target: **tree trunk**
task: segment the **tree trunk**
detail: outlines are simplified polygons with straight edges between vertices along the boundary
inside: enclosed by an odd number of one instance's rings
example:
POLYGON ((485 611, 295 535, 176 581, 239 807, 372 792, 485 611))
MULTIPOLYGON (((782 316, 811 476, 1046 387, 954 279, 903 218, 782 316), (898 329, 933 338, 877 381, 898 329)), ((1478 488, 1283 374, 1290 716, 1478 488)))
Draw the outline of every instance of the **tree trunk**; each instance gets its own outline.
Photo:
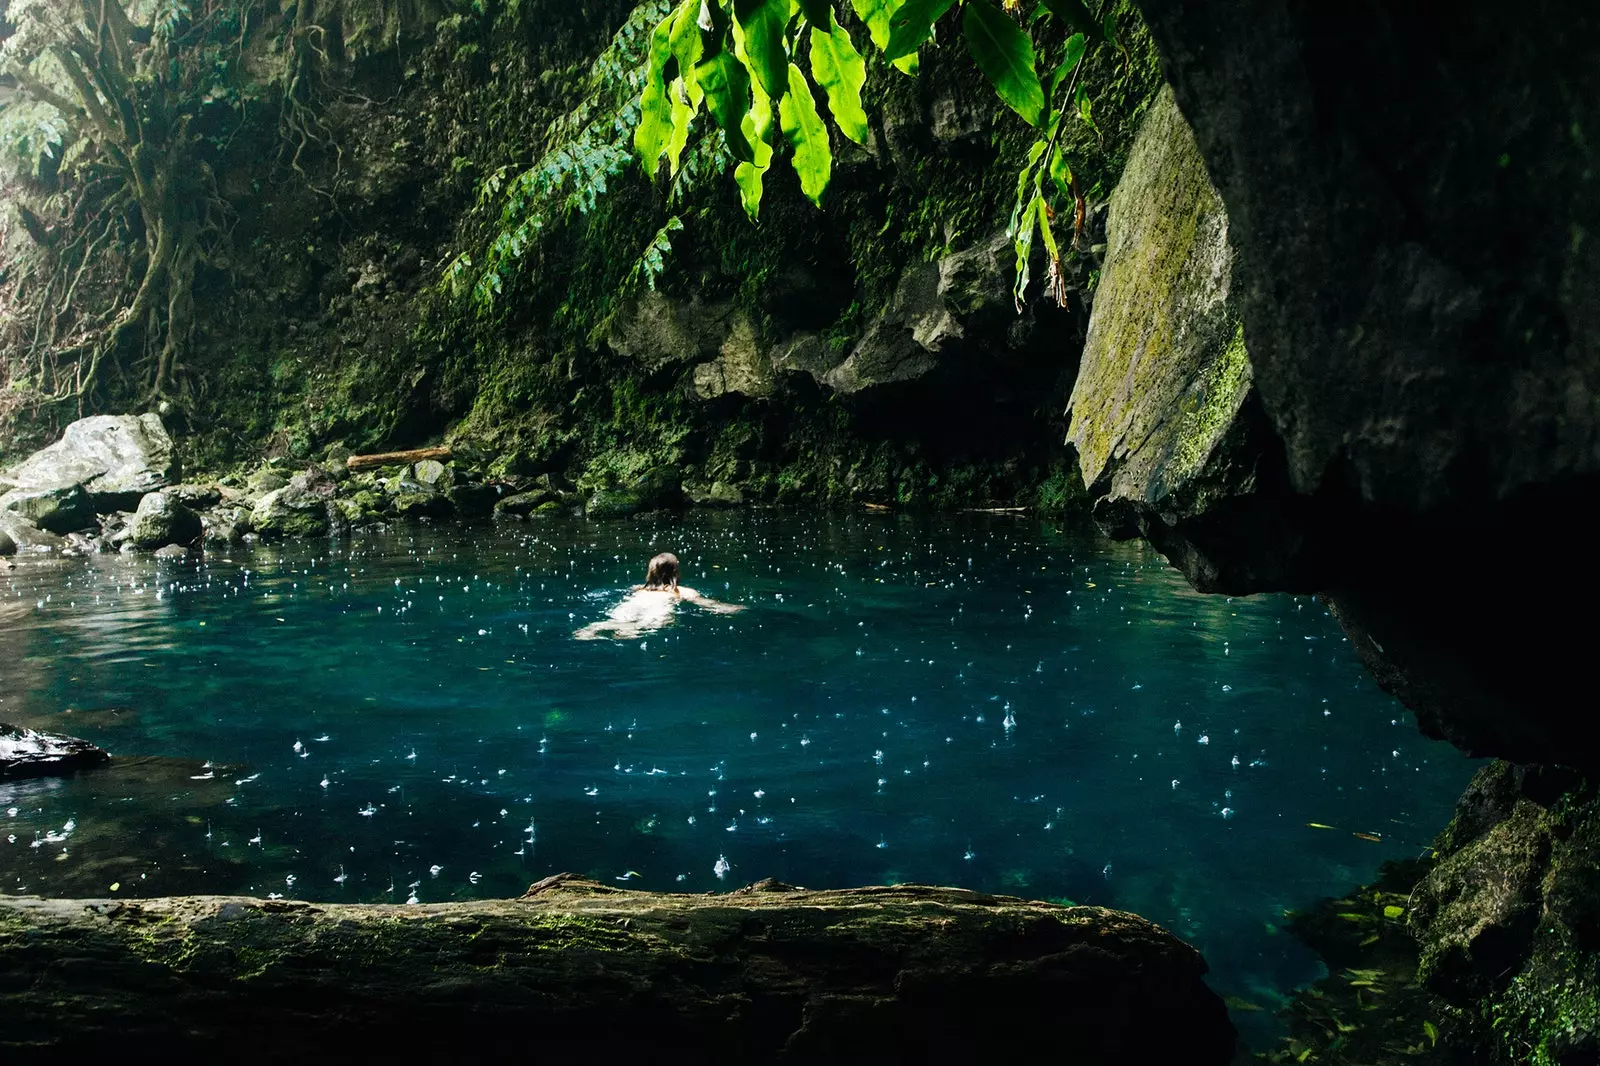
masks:
POLYGON ((1034 1061, 1228 1063, 1235 1037, 1220 999, 1200 979, 1206 967, 1196 950, 1133 914, 917 886, 810 892, 765 882, 729 895, 673 895, 626 891, 559 874, 514 900, 428 905, 331 905, 223 897, 180 897, 129 902, 0 898, 0 1053, 6 1062, 122 1061, 148 1052, 181 1062, 212 1055, 226 1062, 545 1059, 578 1052, 590 1062, 776 1061, 984 1062, 1014 1051, 1034 1061))

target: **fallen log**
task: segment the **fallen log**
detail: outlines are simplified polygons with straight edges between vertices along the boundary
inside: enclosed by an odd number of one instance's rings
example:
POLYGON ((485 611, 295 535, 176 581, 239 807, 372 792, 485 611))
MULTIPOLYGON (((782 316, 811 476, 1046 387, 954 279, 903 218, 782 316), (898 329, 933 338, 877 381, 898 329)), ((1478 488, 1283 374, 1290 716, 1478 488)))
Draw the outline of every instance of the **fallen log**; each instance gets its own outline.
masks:
POLYGON ((389 465, 408 464, 430 459, 443 461, 452 457, 452 449, 448 446, 442 446, 402 451, 350 456, 346 461, 347 470, 354 471, 389 465))
POLYGON ((649 1056, 618 1061, 678 1062, 713 1055, 725 1062, 992 1062, 1009 1050, 1074 1063, 1157 1061, 1224 1065, 1233 1055, 1234 1033, 1222 1003, 1201 979, 1206 966, 1195 949, 1133 914, 921 886, 807 892, 767 882, 727 895, 675 895, 627 891, 559 874, 514 900, 422 905, 313 904, 234 897, 180 897, 134 901, 0 898, 0 1055, 6 1063, 121 1060, 140 1047, 181 1062, 214 1055, 227 1062, 542 1059, 561 1054, 649 1056))

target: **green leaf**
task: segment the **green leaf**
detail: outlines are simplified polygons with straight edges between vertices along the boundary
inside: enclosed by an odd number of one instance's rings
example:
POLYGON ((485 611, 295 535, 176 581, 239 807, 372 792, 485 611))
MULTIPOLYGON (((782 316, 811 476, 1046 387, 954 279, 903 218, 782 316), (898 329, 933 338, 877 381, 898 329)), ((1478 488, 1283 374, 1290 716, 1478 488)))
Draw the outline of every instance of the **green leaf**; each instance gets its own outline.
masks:
POLYGON ((755 221, 758 217, 759 207, 763 192, 763 177, 766 168, 757 166, 749 162, 740 162, 735 171, 735 181, 740 191, 742 206, 749 217, 755 221))
POLYGON ((742 32, 744 48, 751 72, 771 99, 780 100, 787 88, 788 57, 785 42, 785 34, 790 15, 790 0, 735 0, 735 19, 742 32))
POLYGON ((672 32, 671 50, 678 63, 679 75, 683 80, 689 103, 697 109, 703 94, 695 74, 695 68, 703 57, 703 38, 698 22, 699 0, 686 0, 678 9, 672 32))
POLYGON ((977 64, 994 86, 1001 99, 1031 125, 1039 126, 1043 120, 1044 95, 1035 67, 1035 57, 1031 39, 1009 16, 985 0, 967 0, 963 29, 968 48, 977 64))
POLYGON ((1429 1038, 1430 1045, 1436 1045, 1439 1039, 1440 1033, 1436 1025, 1430 1021, 1423 1021, 1424 1034, 1429 1038))
POLYGON ((698 101, 693 100, 686 89, 683 78, 674 82, 671 91, 672 100, 671 111, 672 130, 665 149, 670 165, 670 172, 675 178, 680 168, 682 154, 686 146, 693 119, 698 112, 698 101))
POLYGON ((934 23, 953 5, 954 0, 904 0, 889 17, 889 35, 887 43, 882 47, 886 58, 893 61, 914 53, 931 35, 934 23))
POLYGON ((697 81, 705 94, 707 105, 717 123, 726 136, 729 148, 737 160, 749 161, 755 158, 752 147, 742 128, 743 120, 750 106, 751 88, 748 75, 744 67, 733 54, 723 49, 699 64, 695 69, 697 81))
MULTIPOLYGON (((857 15, 868 28, 869 36, 875 46, 882 52, 888 47, 890 34, 890 18, 896 6, 896 0, 852 0, 852 6, 857 15)), ((915 54, 892 60, 892 65, 908 75, 916 75, 918 66, 915 54)))
POLYGON ((1073 175, 1071 170, 1059 145, 1052 152, 1049 167, 1049 174, 1064 199, 1075 199, 1072 189, 1073 175))
POLYGON ((1052 75, 1048 93, 1053 97, 1062 82, 1077 66, 1086 52, 1087 44, 1083 33, 1073 34, 1067 41, 1064 58, 1052 75))
POLYGON ((668 61, 672 58, 671 37, 676 15, 675 11, 662 20, 653 32, 649 49, 649 64, 640 100, 640 121, 635 130, 633 142, 636 154, 647 175, 654 180, 660 159, 672 131, 672 109, 665 72, 668 61))
POLYGON ((835 23, 830 32, 825 33, 815 25, 811 30, 810 66, 813 78, 825 92, 829 109, 842 134, 857 144, 866 144, 867 123, 861 100, 861 91, 865 82, 865 64, 844 27, 835 23))
POLYGON ((788 70, 788 93, 780 103, 781 130, 794 148, 793 164, 800 180, 802 192, 818 207, 831 175, 832 156, 827 129, 817 111, 809 84, 798 66, 790 64, 788 70))
POLYGON ((799 0, 801 10, 809 24, 814 28, 821 29, 824 33, 836 24, 833 16, 831 0, 799 0))
POLYGON ((1091 13, 1083 0, 1043 0, 1044 4, 1054 16, 1086 35, 1097 38, 1102 34, 1102 28, 1091 13))

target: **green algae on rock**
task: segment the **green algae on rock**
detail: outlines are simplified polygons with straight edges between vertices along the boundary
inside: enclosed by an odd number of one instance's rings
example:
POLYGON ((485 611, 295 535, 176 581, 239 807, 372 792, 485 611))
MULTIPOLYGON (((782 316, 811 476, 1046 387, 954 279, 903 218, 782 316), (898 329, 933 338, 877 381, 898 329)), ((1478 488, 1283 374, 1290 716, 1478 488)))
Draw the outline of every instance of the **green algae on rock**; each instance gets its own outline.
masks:
POLYGON ((546 1053, 646 1054, 655 1059, 716 1054, 733 1060, 954 1062, 1050 1047, 1074 1062, 1175 1061, 1222 1066, 1233 1057, 1234 1034, 1221 1001, 1201 980, 1206 967, 1196 951, 1142 918, 1102 908, 1057 906, 954 889, 908 886, 810 892, 767 881, 728 895, 685 896, 624 891, 561 874, 535 884, 521 900, 433 905, 330 905, 222 897, 180 897, 136 902, 0 899, 0 956, 5 962, 6 1011, 0 1014, 0 1044, 17 1063, 112 1054, 132 1040, 157 1040, 180 1057, 215 1052, 246 1062, 389 1055, 523 1054, 532 1040, 546 1053))

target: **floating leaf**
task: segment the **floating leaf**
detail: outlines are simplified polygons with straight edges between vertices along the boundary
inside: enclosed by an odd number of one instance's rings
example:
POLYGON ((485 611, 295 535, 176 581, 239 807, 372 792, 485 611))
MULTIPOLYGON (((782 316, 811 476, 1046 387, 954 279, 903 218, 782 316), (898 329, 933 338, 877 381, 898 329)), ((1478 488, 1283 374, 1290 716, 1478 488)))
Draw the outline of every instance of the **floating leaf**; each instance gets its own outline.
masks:
POLYGON ((1403 916, 1405 912, 1405 908, 1400 906, 1392 905, 1384 907, 1384 917, 1391 919, 1397 919, 1403 916))
POLYGON ((1381 842, 1383 837, 1379 834, 1356 831, 1351 835, 1364 840, 1374 842, 1381 842))
POLYGON ((1436 1045, 1440 1036, 1440 1032, 1436 1025, 1430 1021, 1423 1021, 1423 1029, 1430 1042, 1430 1045, 1436 1045))
POLYGON ((1337 828, 1333 826, 1314 822, 1307 822, 1307 826, 1311 828, 1327 830, 1333 830, 1337 828))
POLYGON ((931 35, 934 24, 953 4, 955 0, 905 0, 893 12, 889 19, 889 38, 883 49, 886 58, 893 61, 914 53, 931 35))
POLYGON ((779 100, 786 91, 788 59, 785 43, 785 34, 790 14, 789 0, 735 0, 735 18, 743 36, 743 45, 750 68, 756 80, 772 100, 779 100))
POLYGON ((788 68, 788 93, 780 103, 780 120, 783 133, 794 147, 793 165, 799 177, 803 193, 818 206, 830 179, 832 158, 827 129, 817 112, 809 84, 798 66, 790 64, 788 68))
POLYGON ((967 0, 963 26, 967 46, 977 64, 994 86, 1001 99, 1031 125, 1039 126, 1043 119, 1044 95, 1035 67, 1035 57, 1032 41, 1014 20, 985 0, 967 0))
POLYGON ((858 144, 866 144, 867 122, 860 95, 865 81, 865 64, 844 27, 834 24, 831 30, 825 33, 815 25, 811 29, 810 64, 813 78, 825 92, 829 110, 843 135, 858 144))

